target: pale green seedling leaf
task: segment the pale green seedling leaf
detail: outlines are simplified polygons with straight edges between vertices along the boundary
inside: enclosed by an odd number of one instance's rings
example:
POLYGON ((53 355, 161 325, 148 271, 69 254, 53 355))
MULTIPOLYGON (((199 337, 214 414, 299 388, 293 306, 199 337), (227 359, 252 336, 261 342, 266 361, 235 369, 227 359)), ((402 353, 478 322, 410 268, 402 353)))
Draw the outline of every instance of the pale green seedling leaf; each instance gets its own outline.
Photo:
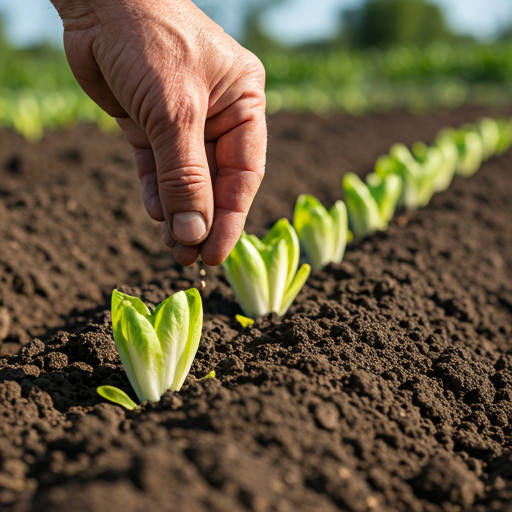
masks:
POLYGON ((459 130, 451 129, 445 129, 440 132, 442 136, 450 137, 457 146, 459 160, 459 164, 456 170, 457 174, 464 177, 468 177, 474 174, 480 166, 483 158, 484 152, 483 141, 473 125, 465 124, 459 130))
POLYGON ((265 253, 268 250, 268 246, 261 241, 256 235, 250 234, 245 234, 245 231, 242 236, 252 244, 260 253, 261 254, 265 253))
POLYGON ((152 313, 149 319, 154 329, 161 346, 162 354, 162 371, 160 379, 160 396, 171 387, 174 380, 178 361, 188 341, 190 316, 189 313, 189 307, 185 291, 181 291, 176 293, 158 305, 152 313))
POLYGON ((322 203, 315 197, 309 194, 301 194, 297 199, 294 211, 293 225, 300 240, 301 236, 301 232, 304 226, 310 224, 309 214, 310 210, 317 207, 323 207, 322 203))
POLYGON ((288 250, 288 267, 286 287, 288 289, 294 277, 299 264, 300 250, 299 240, 295 231, 286 218, 279 219, 261 241, 266 245, 272 245, 283 238, 286 242, 288 250))
POLYGON ((117 316, 119 307, 124 301, 128 301, 135 309, 138 313, 145 317, 147 317, 150 313, 147 307, 144 303, 140 298, 130 296, 118 291, 119 290, 113 290, 112 297, 111 309, 112 319, 113 324, 117 322, 117 316))
POLYGON ((288 273, 288 247, 285 239, 282 239, 268 247, 267 251, 263 254, 268 276, 269 301, 268 306, 271 311, 279 312, 283 299, 286 288, 288 273))
POLYGON ((178 351, 178 359, 173 382, 170 389, 179 391, 183 384, 197 352, 200 340, 203 321, 203 311, 201 297, 197 289, 192 288, 183 292, 188 303, 189 316, 188 333, 187 340, 181 351, 178 351))
POLYGON ((512 143, 512 120, 504 118, 505 119, 498 119, 497 121, 500 134, 499 141, 496 149, 496 153, 500 154, 504 152, 509 149, 512 143))
POLYGON ((308 260, 314 269, 320 269, 333 260, 337 238, 334 227, 334 221, 332 217, 318 199, 311 195, 303 194, 297 200, 294 213, 294 226, 301 244, 307 256, 308 260))
POLYGON ((339 200, 334 203, 334 204, 329 210, 329 214, 333 221, 333 227, 334 249, 332 259, 333 263, 341 263, 345 252, 346 246, 349 240, 348 227, 348 217, 346 205, 343 201, 339 200))
POLYGON ((383 225, 380 216, 378 206, 369 189, 354 173, 347 173, 343 179, 343 186, 345 197, 345 201, 347 208, 352 229, 355 235, 362 237, 382 228, 383 225))
POLYGON ((234 291, 246 316, 251 317, 256 317, 261 316, 269 312, 268 308, 269 302, 268 277, 267 270, 263 259, 260 253, 248 237, 243 234, 228 257, 223 264, 228 280, 234 291))
POLYGON ((167 389, 179 390, 189 371, 200 340, 202 324, 202 305, 199 293, 195 288, 182 292, 178 292, 161 303, 151 313, 140 299, 131 297, 114 290, 112 298, 112 319, 115 342, 124 368, 130 382, 140 401, 151 400, 157 401, 167 389))
POLYGON ((496 153, 499 144, 500 138, 500 130, 498 124, 498 122, 494 119, 486 117, 480 120, 478 124, 478 129, 480 133, 483 143, 484 149, 484 160, 489 158, 496 153))
POLYGON ((439 149, 435 147, 427 147, 426 152, 421 163, 422 172, 418 180, 418 205, 422 207, 426 206, 429 202, 436 190, 436 182, 440 174, 443 170, 443 156, 439 149))
POLYGON ((388 225, 394 213, 402 191, 402 179, 398 176, 394 174, 390 174, 382 177, 375 173, 370 173, 366 178, 366 182, 371 194, 375 200, 377 204, 381 221, 383 227, 388 225))
POLYGON ((443 159, 442 170, 440 171, 435 183, 435 188, 437 192, 441 192, 447 190, 453 179, 454 175, 459 163, 459 156, 457 147, 453 140, 449 137, 438 137, 435 144, 436 146, 441 152, 443 159))
POLYGON ((212 379, 216 378, 216 374, 215 370, 212 370, 210 373, 198 380, 201 380, 212 379))
POLYGON ((274 310, 278 313, 283 310, 283 304, 290 295, 290 288, 296 286, 294 280, 296 276, 300 250, 298 237, 294 229, 286 219, 280 219, 261 241, 256 236, 243 233, 239 241, 224 263, 227 277, 234 291, 238 298, 245 315, 253 318, 262 316, 274 310))
POLYGON ((404 144, 399 143, 393 145, 390 150, 390 156, 396 160, 396 165, 397 173, 403 178, 403 183, 402 194, 400 204, 404 206, 408 209, 416 209, 419 205, 418 197, 419 195, 419 183, 422 173, 422 169, 409 150, 404 144))
POLYGON ((284 297, 282 307, 278 314, 281 316, 283 316, 289 308, 296 297, 304 285, 311 272, 311 267, 307 264, 303 264, 299 269, 291 285, 288 289, 284 297))
POLYGON ((113 386, 104 385, 97 388, 97 393, 104 398, 125 408, 129 410, 134 410, 138 405, 123 391, 113 386))
POLYGON ((117 309, 120 316, 117 327, 114 331, 114 337, 120 358, 129 380, 140 401, 149 400, 159 401, 160 397, 160 383, 163 367, 163 360, 161 346, 153 327, 147 318, 138 313, 129 301, 123 301, 117 309))
POLYGON ((254 324, 254 320, 250 318, 249 318, 239 314, 235 315, 236 320, 240 323, 243 328, 246 328, 251 326, 254 324))

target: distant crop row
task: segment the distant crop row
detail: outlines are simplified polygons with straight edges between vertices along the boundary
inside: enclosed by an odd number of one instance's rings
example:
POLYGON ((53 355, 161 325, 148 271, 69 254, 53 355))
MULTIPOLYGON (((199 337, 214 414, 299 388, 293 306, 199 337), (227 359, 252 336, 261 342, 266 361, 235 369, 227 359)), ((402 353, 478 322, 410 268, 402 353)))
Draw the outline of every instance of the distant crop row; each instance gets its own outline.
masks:
MULTIPOLYGON (((267 101, 269 114, 281 111, 312 111, 320 114, 339 111, 355 114, 403 108, 415 111, 425 111, 435 107, 453 108, 465 104, 500 106, 512 104, 512 43, 500 43, 481 45, 452 46, 436 43, 424 49, 409 47, 397 47, 385 50, 272 53, 260 56, 267 70, 267 101)), ((32 140, 38 140, 46 129, 68 126, 78 122, 96 122, 104 129, 111 130, 116 124, 86 97, 74 80, 63 54, 51 52, 42 55, 24 51, 2 50, 0 57, 0 126, 10 127, 32 140)))

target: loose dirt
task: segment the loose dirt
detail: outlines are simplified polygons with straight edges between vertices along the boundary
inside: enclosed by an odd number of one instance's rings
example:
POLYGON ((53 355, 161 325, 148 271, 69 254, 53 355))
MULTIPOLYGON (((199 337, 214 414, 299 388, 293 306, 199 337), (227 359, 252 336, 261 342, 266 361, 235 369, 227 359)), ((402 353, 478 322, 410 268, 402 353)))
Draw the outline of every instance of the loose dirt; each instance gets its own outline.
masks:
MULTIPOLYGON (((233 320, 239 308, 220 268, 176 266, 157 238, 159 228, 145 216, 128 147, 121 140, 104 137, 91 127, 80 127, 47 135, 41 144, 31 147, 11 133, 0 132, 0 335, 4 357, 0 359, 0 510, 26 512, 244 511, 308 512, 353 511, 442 512, 512 510, 512 229, 512 154, 491 159, 472 179, 456 179, 448 192, 435 196, 428 208, 396 217, 388 231, 354 243, 342 263, 313 274, 283 320, 269 315, 245 330, 233 320), (176 290, 200 285, 201 278, 206 282, 203 294, 206 315, 203 338, 189 378, 180 393, 167 392, 159 403, 147 403, 132 413, 103 401, 94 391, 98 385, 111 384, 131 392, 116 353, 111 331, 108 296, 114 285, 154 305, 176 290), (198 380, 214 369, 217 379, 198 380)), ((432 141, 438 128, 471 120, 488 111, 467 108, 443 115, 414 116, 405 112, 359 118, 279 115, 270 119, 269 169, 248 221, 247 230, 260 234, 282 215, 290 217, 297 194, 312 192, 328 205, 338 198, 342 173, 350 171, 363 175, 371 171, 374 160, 395 142, 432 141)))

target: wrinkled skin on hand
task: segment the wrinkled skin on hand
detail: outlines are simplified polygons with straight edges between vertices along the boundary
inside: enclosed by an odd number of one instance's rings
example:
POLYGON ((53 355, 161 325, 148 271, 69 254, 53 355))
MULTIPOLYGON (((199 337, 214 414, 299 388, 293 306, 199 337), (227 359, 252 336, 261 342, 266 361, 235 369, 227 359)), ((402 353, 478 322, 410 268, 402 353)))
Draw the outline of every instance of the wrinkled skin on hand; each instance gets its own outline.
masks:
POLYGON ((218 265, 226 258, 242 232, 248 211, 264 174, 266 142, 264 71, 258 59, 227 35, 189 0, 52 0, 63 21, 65 50, 71 69, 82 88, 106 112, 116 118, 133 149, 147 212, 155 221, 161 221, 164 240, 173 249, 176 260, 185 265, 193 263, 199 255, 209 265, 218 265), (193 224, 179 223, 181 212, 195 212, 193 224), (202 228, 201 213, 206 229, 202 228))

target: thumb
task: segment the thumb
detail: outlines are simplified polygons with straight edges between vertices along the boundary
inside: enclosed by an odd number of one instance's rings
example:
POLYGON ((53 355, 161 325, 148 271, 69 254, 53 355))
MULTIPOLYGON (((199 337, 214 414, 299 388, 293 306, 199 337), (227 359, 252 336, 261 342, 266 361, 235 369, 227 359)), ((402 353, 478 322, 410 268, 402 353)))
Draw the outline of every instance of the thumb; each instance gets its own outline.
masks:
POLYGON ((148 133, 154 153, 157 173, 158 190, 164 216, 172 236, 180 244, 186 246, 198 245, 207 238, 213 221, 213 199, 212 182, 205 150, 204 131, 206 111, 196 106, 185 107, 181 105, 173 112, 169 112, 169 108, 160 110, 166 112, 148 133))

